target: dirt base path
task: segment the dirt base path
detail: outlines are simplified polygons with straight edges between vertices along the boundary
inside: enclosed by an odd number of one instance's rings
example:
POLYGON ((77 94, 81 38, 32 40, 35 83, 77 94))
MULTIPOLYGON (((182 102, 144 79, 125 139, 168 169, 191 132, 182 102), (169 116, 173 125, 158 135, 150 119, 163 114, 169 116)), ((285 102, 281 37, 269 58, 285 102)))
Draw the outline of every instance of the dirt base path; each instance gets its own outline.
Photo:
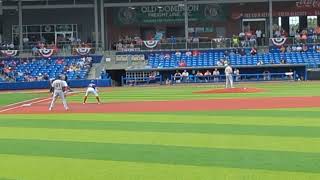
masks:
POLYGON ((48 106, 49 102, 32 103, 26 106, 22 105, 1 110, 0 114, 33 114, 56 113, 118 113, 141 112, 166 112, 189 111, 210 111, 229 110, 252 109, 264 109, 287 108, 320 107, 320 97, 275 97, 273 98, 265 98, 243 99, 226 99, 204 100, 164 101, 154 102, 135 102, 115 103, 93 104, 83 104, 75 103, 69 104, 71 109, 66 112, 63 108, 61 104, 57 104, 55 109, 52 111, 48 111, 48 106))

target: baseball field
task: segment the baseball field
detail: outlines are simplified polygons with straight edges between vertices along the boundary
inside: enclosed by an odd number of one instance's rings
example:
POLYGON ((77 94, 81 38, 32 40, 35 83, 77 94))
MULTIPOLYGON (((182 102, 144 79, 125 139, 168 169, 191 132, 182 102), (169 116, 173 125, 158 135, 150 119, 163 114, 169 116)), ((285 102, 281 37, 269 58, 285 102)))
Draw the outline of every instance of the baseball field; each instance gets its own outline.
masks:
POLYGON ((70 109, 67 113, 59 102, 53 111, 48 112, 49 94, 43 91, 0 92, 0 180, 167 180, 320 180, 320 82, 283 82, 278 83, 242 84, 238 86, 237 91, 226 93, 219 91, 223 85, 195 85, 181 86, 108 88, 99 90, 103 104, 97 104, 92 96, 88 104, 82 104, 83 92, 67 96, 70 109))

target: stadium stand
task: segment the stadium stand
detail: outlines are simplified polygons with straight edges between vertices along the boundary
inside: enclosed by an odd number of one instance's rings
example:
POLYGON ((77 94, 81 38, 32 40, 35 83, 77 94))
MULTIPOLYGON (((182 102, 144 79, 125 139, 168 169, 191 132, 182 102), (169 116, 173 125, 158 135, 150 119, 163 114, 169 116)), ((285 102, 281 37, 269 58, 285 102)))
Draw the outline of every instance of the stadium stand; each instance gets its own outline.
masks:
POLYGON ((55 57, 47 59, 43 58, 23 59, 24 58, 18 59, 19 58, 12 59, 2 60, 3 68, 3 74, 6 80, 11 81, 21 82, 26 81, 26 82, 35 81, 47 80, 51 78, 54 78, 59 75, 63 74, 67 75, 69 80, 80 79, 85 79, 89 72, 93 62, 93 58, 91 57, 83 58, 75 56, 71 56, 69 57, 55 57))
POLYGON ((280 64, 284 63, 289 64, 304 64, 308 65, 313 66, 320 64, 320 53, 314 51, 302 52, 288 52, 282 53, 278 52, 262 53, 255 55, 251 55, 247 53, 246 55, 242 56, 236 53, 230 53, 229 55, 225 55, 223 51, 217 51, 212 50, 208 51, 203 51, 196 53, 188 51, 179 53, 175 52, 160 53, 152 53, 148 54, 148 63, 151 67, 156 68, 168 68, 179 67, 179 63, 183 60, 186 64, 186 67, 197 67, 218 66, 222 66, 223 62, 219 65, 220 60, 227 60, 229 64, 236 65, 259 65, 258 62, 262 62, 262 64, 280 64), (285 60, 285 63, 280 61, 285 60))

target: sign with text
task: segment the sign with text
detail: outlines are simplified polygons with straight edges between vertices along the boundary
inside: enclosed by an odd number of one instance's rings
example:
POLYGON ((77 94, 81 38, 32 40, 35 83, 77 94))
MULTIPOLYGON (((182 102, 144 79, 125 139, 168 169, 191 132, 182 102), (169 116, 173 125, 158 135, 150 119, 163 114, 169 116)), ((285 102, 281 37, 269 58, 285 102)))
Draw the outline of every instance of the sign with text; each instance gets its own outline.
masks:
MULTIPOLYGON (((184 17, 185 13, 185 6, 169 5, 165 6, 160 6, 162 7, 154 6, 145 6, 133 8, 116 8, 114 11, 116 19, 115 24, 133 24, 137 23, 142 24, 155 24, 159 23, 168 24, 183 23, 185 19, 184 17)), ((225 20, 226 16, 226 10, 225 6, 217 5, 188 5, 188 15, 189 21, 197 21, 220 20, 225 20)))
POLYGON ((296 7, 301 8, 320 8, 320 0, 300 0, 296 2, 296 7))

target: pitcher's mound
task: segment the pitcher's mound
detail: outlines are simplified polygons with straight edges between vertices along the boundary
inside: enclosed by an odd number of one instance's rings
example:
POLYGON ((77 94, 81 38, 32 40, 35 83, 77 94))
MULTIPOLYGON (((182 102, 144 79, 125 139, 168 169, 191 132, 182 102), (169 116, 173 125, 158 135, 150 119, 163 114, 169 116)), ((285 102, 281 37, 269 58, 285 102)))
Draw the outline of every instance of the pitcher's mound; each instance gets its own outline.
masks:
POLYGON ((254 88, 230 88, 226 89, 213 89, 201 91, 194 92, 194 93, 201 94, 211 94, 228 93, 253 93, 264 92, 264 89, 254 88))

